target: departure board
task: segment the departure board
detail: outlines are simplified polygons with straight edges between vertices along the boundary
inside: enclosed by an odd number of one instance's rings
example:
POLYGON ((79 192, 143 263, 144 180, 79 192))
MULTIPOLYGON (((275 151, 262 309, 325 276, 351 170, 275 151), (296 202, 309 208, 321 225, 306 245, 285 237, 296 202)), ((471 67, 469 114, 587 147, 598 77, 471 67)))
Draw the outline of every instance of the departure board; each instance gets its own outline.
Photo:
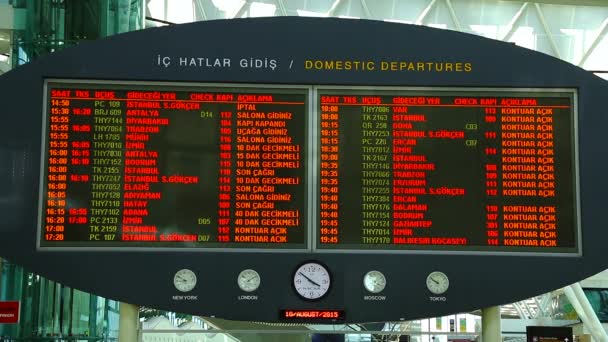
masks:
POLYGON ((308 89, 303 87, 221 86, 177 84, 50 80, 46 83, 41 190, 39 247, 164 247, 225 249, 308 249, 307 172, 307 137, 308 89))
POLYGON ((578 253, 579 233, 577 201, 575 157, 576 136, 575 93, 567 90, 553 91, 534 89, 457 89, 397 90, 337 88, 321 89, 317 93, 319 117, 319 191, 317 248, 325 250, 439 251, 490 252, 578 253))

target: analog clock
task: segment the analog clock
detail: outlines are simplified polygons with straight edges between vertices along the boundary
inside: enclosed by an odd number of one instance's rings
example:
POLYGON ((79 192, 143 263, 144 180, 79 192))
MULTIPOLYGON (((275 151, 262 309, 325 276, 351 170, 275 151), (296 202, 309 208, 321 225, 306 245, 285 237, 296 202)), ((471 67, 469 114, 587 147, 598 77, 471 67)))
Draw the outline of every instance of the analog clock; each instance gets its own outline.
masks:
POLYGON ((372 293, 379 293, 383 291, 386 285, 386 277, 379 271, 373 270, 366 273, 363 279, 363 284, 366 290, 372 293))
POLYGON ((449 284, 449 280, 447 276, 442 272, 436 271, 431 273, 427 276, 426 283, 428 290, 434 294, 442 294, 448 290, 449 284))
POLYGON ((237 283, 240 289, 246 292, 252 292, 258 289, 260 285, 261 281, 260 275, 255 270, 251 269, 246 269, 241 271, 237 279, 237 283))
POLYGON ((311 300, 317 300, 325 296, 329 291, 331 284, 331 276, 327 268, 319 263, 315 262, 307 262, 298 267, 293 276, 293 285, 298 295, 304 299, 311 300))
POLYGON ((194 272, 188 269, 183 269, 176 272, 173 281, 176 289, 182 292, 188 292, 195 288, 197 282, 197 278, 194 272))

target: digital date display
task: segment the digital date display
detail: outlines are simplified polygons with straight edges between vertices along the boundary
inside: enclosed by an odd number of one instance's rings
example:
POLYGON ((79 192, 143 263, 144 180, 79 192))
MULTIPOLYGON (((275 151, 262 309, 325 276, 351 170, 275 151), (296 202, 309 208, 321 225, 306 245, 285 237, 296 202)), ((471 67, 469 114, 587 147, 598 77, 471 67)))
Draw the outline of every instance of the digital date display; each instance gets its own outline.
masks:
POLYGON ((283 320, 328 320, 337 321, 345 319, 345 314, 344 310, 289 310, 285 309, 280 311, 280 319, 283 320))

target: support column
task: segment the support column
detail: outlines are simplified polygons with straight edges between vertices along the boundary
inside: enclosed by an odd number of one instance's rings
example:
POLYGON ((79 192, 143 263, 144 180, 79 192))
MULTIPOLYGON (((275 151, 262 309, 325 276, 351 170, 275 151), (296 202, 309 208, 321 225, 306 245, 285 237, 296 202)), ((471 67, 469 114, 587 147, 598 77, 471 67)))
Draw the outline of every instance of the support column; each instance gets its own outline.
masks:
MULTIPOLYGON (((4 262, 2 258, 0 258, 0 301, 2 301, 5 299, 2 291, 6 292, 6 288, 3 284, 3 266, 4 262)), ((0 336, 3 336, 11 332, 11 328, 9 328, 9 325, 4 325, 0 324, 0 336)))
POLYGON ((119 342, 128 341, 138 341, 138 331, 139 321, 138 314, 139 308, 135 305, 121 302, 119 311, 120 315, 119 322, 119 342))
POLYGON ((500 306, 495 306, 491 307, 482 309, 482 342, 489 342, 502 341, 501 332, 501 321, 500 306))
POLYGON ((0 300, 2 300, 2 294, 4 290, 3 285, 3 266, 4 262, 2 258, 0 258, 0 300))

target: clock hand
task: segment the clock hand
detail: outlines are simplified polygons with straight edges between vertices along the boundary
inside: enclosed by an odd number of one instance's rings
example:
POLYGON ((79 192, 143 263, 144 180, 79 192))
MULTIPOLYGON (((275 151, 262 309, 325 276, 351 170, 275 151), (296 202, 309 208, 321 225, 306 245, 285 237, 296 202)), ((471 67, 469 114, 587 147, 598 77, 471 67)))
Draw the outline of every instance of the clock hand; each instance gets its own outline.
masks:
POLYGON ((320 285, 304 274, 300 272, 297 273, 301 275, 305 278, 311 283, 318 287, 322 287, 320 285))
POLYGON ((434 283, 439 284, 439 282, 433 278, 432 277, 430 278, 434 283))

